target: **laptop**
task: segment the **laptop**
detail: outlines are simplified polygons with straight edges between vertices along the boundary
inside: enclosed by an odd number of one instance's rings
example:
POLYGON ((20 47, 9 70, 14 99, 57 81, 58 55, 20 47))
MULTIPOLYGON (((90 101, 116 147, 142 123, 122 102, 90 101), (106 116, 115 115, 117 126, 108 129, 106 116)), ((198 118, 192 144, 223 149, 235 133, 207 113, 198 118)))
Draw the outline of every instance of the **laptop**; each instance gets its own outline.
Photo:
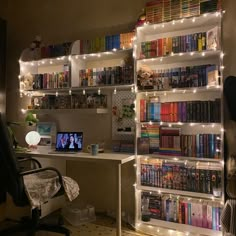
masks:
POLYGON ((83 146, 83 132, 57 132, 56 139, 56 147, 54 151, 50 152, 51 153, 76 153, 82 150, 83 146))

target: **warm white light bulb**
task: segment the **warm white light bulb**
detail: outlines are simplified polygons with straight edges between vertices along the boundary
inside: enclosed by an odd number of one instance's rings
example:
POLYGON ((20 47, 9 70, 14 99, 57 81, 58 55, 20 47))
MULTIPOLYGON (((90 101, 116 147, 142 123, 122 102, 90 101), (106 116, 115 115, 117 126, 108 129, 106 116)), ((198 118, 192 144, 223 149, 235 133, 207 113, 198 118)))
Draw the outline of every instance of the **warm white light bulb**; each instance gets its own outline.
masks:
POLYGON ((30 146, 36 146, 40 141, 41 137, 39 133, 35 131, 31 131, 28 133, 27 134, 25 138, 26 143, 30 146))

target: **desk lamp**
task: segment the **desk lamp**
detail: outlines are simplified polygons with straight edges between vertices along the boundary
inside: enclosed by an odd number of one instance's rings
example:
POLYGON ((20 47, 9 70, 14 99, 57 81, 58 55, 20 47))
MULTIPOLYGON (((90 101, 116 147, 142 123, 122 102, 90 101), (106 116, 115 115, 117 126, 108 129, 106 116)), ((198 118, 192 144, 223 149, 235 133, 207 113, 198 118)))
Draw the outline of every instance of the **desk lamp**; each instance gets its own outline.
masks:
POLYGON ((25 139, 26 143, 29 145, 29 149, 31 147, 36 147, 40 141, 41 137, 39 133, 35 131, 31 131, 27 133, 25 139))
POLYGON ((31 112, 28 112, 25 118, 25 121, 23 122, 7 122, 9 132, 11 136, 14 148, 16 149, 18 146, 18 142, 11 127, 12 125, 23 126, 33 126, 35 124, 39 121, 36 117, 36 115, 31 112))

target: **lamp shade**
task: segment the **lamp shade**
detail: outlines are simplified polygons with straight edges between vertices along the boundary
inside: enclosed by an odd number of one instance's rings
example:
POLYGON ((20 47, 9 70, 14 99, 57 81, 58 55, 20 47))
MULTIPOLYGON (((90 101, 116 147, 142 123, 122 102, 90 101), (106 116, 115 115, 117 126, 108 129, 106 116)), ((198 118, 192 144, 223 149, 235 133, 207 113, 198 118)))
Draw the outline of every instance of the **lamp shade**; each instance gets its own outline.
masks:
POLYGON ((39 133, 35 131, 31 131, 27 133, 25 139, 26 143, 30 146, 36 146, 40 141, 41 137, 39 133))

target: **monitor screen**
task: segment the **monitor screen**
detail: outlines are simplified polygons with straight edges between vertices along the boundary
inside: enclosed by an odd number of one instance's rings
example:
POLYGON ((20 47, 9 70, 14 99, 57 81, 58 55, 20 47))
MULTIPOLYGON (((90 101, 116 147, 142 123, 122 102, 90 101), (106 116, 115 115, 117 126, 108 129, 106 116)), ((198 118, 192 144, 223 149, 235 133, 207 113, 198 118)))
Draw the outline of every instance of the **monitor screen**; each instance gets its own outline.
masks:
POLYGON ((59 132, 57 133, 56 142, 56 150, 61 151, 81 151, 83 146, 83 133, 81 132, 59 132))

